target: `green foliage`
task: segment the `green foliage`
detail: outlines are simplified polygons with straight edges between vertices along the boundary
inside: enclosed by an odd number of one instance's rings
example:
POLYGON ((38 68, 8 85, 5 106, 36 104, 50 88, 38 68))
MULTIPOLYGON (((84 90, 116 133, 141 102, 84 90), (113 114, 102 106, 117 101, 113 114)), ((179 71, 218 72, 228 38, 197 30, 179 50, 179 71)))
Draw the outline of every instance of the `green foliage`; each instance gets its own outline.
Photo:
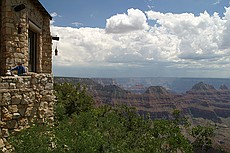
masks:
POLYGON ((43 126, 36 126, 36 128, 32 128, 24 131, 11 139, 13 144, 18 152, 29 149, 32 151, 40 147, 39 152, 59 152, 82 153, 102 152, 113 153, 119 152, 124 153, 128 152, 133 153, 149 152, 150 153, 171 153, 179 151, 188 153, 192 151, 192 147, 188 140, 182 135, 179 126, 175 125, 174 121, 162 120, 155 120, 145 119, 136 113, 135 109, 129 108, 125 106, 119 106, 113 107, 107 106, 103 106, 98 108, 78 114, 72 114, 72 118, 65 118, 54 128, 46 128, 43 126), (49 133, 55 134, 50 136, 49 133))
MULTIPOLYGON (((188 153, 192 151, 192 147, 189 143, 187 139, 181 134, 179 129, 171 128, 173 127, 170 121, 159 121, 146 120, 138 115, 134 109, 130 109, 124 106, 112 108, 108 106, 103 106, 92 111, 88 112, 81 113, 80 115, 74 115, 72 119, 67 121, 59 126, 60 129, 56 128, 56 137, 60 137, 59 141, 57 146, 61 146, 61 144, 65 144, 67 146, 69 152, 112 152, 110 153, 119 152, 125 153, 128 152, 154 152, 158 153, 173 152, 180 150, 188 153)), ((64 147, 60 147, 58 150, 60 151, 64 147)))
POLYGON ((191 132, 191 136, 193 136, 195 140, 194 140, 192 144, 193 144, 195 150, 200 150, 205 151, 209 150, 212 146, 212 138, 214 135, 214 128, 209 126, 205 127, 207 126, 199 126, 201 125, 194 127, 191 132))
POLYGON ((83 112, 91 110, 93 108, 94 102, 93 98, 87 93, 86 88, 85 86, 80 86, 82 85, 78 84, 75 86, 72 84, 66 83, 62 83, 64 84, 56 84, 55 83, 54 88, 56 91, 57 102, 56 107, 56 116, 58 120, 62 120, 66 115, 69 116, 70 116, 74 113, 80 114, 78 113, 83 112))
POLYGON ((15 147, 16 152, 21 153, 35 153, 33 152, 47 153, 52 152, 51 146, 52 144, 52 139, 54 135, 54 134, 50 126, 42 125, 34 125, 28 129, 24 130, 19 133, 18 133, 15 135, 13 135, 8 139, 11 144, 15 147))
MULTIPOLYGON (((53 127, 43 125, 35 126, 16 135, 11 136, 10 143, 15 146, 16 152, 40 152, 44 153, 55 152, 60 153, 64 152, 73 153, 140 153, 144 152, 147 153, 173 153, 180 152, 189 153, 193 152, 193 146, 181 132, 181 128, 186 125, 187 127, 187 120, 181 116, 179 111, 173 112, 174 120, 151 120, 150 117, 145 117, 139 116, 134 108, 130 108, 126 106, 117 106, 113 107, 105 105, 97 108, 93 108, 93 102, 92 97, 87 94, 86 89, 81 87, 80 85, 76 86, 69 84, 63 84, 59 85, 55 85, 56 95, 57 95, 56 118, 60 121, 53 127)), ((193 129, 193 136, 197 136, 197 143, 201 135, 202 134, 197 134, 196 129, 193 129)))

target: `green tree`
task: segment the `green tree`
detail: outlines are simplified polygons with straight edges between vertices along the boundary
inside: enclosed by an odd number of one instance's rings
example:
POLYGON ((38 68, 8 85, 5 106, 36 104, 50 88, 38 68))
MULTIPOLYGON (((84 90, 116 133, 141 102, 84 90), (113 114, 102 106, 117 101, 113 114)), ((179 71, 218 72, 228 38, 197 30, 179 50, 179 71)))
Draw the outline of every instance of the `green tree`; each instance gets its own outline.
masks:
POLYGON ((86 87, 79 84, 75 85, 67 83, 62 83, 64 84, 55 84, 54 87, 57 99, 56 108, 56 115, 57 119, 62 120, 65 115, 70 116, 74 113, 80 114, 79 113, 81 112, 88 111, 92 109, 94 105, 94 101, 92 97, 92 96, 89 95, 86 90, 86 87))

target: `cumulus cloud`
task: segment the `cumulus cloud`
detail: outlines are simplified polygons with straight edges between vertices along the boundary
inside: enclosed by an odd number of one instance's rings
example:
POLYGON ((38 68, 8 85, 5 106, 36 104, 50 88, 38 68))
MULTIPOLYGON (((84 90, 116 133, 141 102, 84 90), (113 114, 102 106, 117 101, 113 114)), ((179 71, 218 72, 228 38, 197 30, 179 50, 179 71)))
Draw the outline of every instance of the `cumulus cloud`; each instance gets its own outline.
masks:
POLYGON ((106 20, 106 32, 109 33, 123 33, 138 30, 143 30, 148 28, 148 25, 146 21, 147 20, 145 14, 141 11, 139 9, 135 9, 131 8, 132 9, 128 9, 127 14, 119 14, 115 15, 110 18, 106 20))
POLYGON ((105 31, 103 29, 93 28, 82 28, 62 27, 58 27, 52 26, 51 30, 53 34, 58 35, 60 38, 60 42, 58 42, 58 44, 60 52, 60 56, 57 57, 53 60, 55 60, 55 64, 64 66, 87 65, 94 63, 95 64, 99 64, 99 63, 104 61, 107 55, 108 55, 111 48, 113 46, 110 38, 105 35, 105 31))
POLYGON ((230 42, 229 44, 230 40, 230 7, 224 9, 226 9, 226 13, 225 11, 223 19, 225 22, 225 28, 223 32, 223 40, 221 45, 221 49, 225 49, 229 50, 230 46, 230 42))
MULTIPOLYGON (((190 13, 176 14, 168 13, 164 14, 159 12, 149 11, 145 13, 147 14, 149 20, 154 20, 161 26, 152 29, 162 29, 166 35, 171 35, 176 37, 179 41, 179 49, 178 47, 179 52, 177 56, 179 60, 188 59, 199 62, 199 60, 215 59, 219 59, 219 58, 224 56, 228 56, 228 51, 224 50, 221 46, 222 46, 225 39, 223 38, 225 33, 228 35, 226 30, 227 26, 227 20, 220 18, 218 14, 214 13, 211 17, 207 12, 202 13, 198 16, 193 16, 195 15, 190 13)), ((226 13, 228 15, 228 9, 226 13)))
POLYGON ((222 18, 216 13, 212 15, 204 12, 197 16, 190 13, 177 14, 148 11, 144 13, 139 10, 129 9, 127 14, 119 14, 111 17, 107 22, 105 29, 93 28, 84 28, 58 27, 52 26, 52 34, 60 36, 60 41, 58 45, 60 53, 58 57, 54 57, 54 65, 59 66, 82 67, 97 67, 98 70, 101 67, 127 67, 127 69, 136 69, 141 75, 144 68, 145 72, 150 71, 157 70, 162 72, 164 70, 177 72, 178 68, 182 72, 200 73, 200 69, 208 74, 226 75, 230 76, 229 70, 230 66, 230 8, 226 8, 226 12, 222 18), (147 25, 147 19, 156 21, 156 25, 147 25), (213 73, 214 71, 218 73, 213 73))

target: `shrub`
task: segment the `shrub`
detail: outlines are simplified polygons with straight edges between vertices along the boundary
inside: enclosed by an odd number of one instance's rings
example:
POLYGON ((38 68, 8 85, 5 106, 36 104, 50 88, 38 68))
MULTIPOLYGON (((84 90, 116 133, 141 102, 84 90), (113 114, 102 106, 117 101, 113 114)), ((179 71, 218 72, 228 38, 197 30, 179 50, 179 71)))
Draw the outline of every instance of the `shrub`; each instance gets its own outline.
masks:
POLYGON ((52 152, 52 145, 53 145, 52 141, 54 137, 54 135, 53 131, 51 127, 46 125, 41 125, 41 124, 39 125, 35 125, 18 133, 11 135, 8 140, 9 140, 10 144, 12 144, 17 152, 20 153, 35 153, 33 152, 47 153, 52 152))

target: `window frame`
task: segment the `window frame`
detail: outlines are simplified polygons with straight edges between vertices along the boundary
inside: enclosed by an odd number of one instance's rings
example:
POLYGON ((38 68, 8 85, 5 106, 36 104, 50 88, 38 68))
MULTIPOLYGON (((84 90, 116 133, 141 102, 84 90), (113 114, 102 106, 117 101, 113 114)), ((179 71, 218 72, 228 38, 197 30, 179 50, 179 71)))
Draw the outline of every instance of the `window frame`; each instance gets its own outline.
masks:
POLYGON ((35 73, 39 71, 39 51, 40 53, 39 46, 39 42, 40 44, 39 40, 41 31, 42 31, 40 27, 35 24, 35 23, 30 20, 29 21, 28 38, 28 71, 31 72, 35 72, 35 73))

